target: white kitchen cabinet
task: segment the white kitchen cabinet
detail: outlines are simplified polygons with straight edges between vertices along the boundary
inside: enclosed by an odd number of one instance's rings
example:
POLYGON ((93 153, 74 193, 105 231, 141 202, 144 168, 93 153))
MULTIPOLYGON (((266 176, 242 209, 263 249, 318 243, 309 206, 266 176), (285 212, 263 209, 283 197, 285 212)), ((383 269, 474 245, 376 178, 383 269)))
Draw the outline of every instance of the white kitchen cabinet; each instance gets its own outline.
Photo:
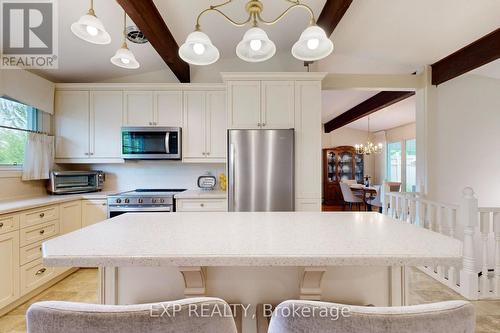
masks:
POLYGON ((179 212, 222 212, 227 211, 227 199, 176 199, 176 211, 179 212))
POLYGON ((183 91, 158 91, 154 93, 154 119, 155 125, 159 126, 170 127, 183 127, 183 91))
POLYGON ((207 158, 212 159, 220 159, 223 163, 226 158, 227 134, 227 123, 226 100, 226 94, 222 91, 209 91, 207 94, 207 109, 206 118, 207 122, 206 127, 206 144, 207 158))
POLYGON ((295 107, 294 92, 295 87, 293 81, 263 81, 261 84, 261 105, 262 109, 261 120, 262 128, 267 129, 285 129, 294 128, 294 111, 295 107))
POLYGON ((225 163, 226 127, 226 119, 225 94, 223 91, 185 91, 184 97, 183 158, 184 162, 200 162, 221 163, 225 163))
POLYGON ((111 162, 122 162, 121 157, 121 134, 123 103, 123 93, 119 91, 83 91, 64 90, 56 92, 55 130, 56 134, 56 163, 88 163, 111 162))
POLYGON ((19 231, 15 231, 0 235, 0 309, 14 301, 19 297, 20 293, 19 266, 20 263, 19 258, 19 231))
POLYGON ((90 97, 91 104, 90 111, 90 156, 93 158, 121 158, 121 133, 123 105, 123 93, 120 91, 92 91, 90 97))
POLYGON ((62 235, 82 228, 82 204, 80 200, 72 202, 66 203, 60 205, 60 234, 62 235))
POLYGON ((93 224, 103 221, 107 219, 107 204, 106 200, 83 200, 82 205, 82 227, 86 227, 93 224))
POLYGON ((293 128, 295 124, 295 100, 294 81, 284 80, 268 80, 264 81, 228 81, 228 110, 229 128, 238 129, 286 129, 293 128))
POLYGON ((304 199, 304 205, 310 209, 315 206, 319 211, 319 205, 314 204, 314 200, 319 201, 321 198, 321 142, 322 125, 321 120, 321 81, 297 81, 295 84, 295 116, 296 122, 295 131, 296 149, 295 168, 296 175, 295 179, 296 197, 299 201, 304 199))
POLYGON ((124 119, 125 125, 130 126, 154 126, 154 116, 153 93, 152 91, 124 91, 124 119))
POLYGON ((260 128, 261 120, 261 101, 260 97, 261 93, 261 81, 231 81, 227 83, 228 95, 228 122, 229 128, 240 129, 256 129, 260 128))
POLYGON ((57 91, 55 97, 55 124, 56 146, 56 158, 60 159, 83 158, 88 158, 90 153, 89 144, 89 91, 57 91))

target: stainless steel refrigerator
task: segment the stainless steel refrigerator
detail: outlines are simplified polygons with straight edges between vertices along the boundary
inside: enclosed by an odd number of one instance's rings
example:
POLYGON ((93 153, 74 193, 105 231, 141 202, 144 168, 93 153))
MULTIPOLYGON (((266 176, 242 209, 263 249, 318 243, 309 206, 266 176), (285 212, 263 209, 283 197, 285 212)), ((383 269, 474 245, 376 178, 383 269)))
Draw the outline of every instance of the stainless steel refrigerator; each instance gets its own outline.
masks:
POLYGON ((294 211, 294 129, 288 130, 228 130, 228 187, 229 211, 241 212, 284 211, 294 211))

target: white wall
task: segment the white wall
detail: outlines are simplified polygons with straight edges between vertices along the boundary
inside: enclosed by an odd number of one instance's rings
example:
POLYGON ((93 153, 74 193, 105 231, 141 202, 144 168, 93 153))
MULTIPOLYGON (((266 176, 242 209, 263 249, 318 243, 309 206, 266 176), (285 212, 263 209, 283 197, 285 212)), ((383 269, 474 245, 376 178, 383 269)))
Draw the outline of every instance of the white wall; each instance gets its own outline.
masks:
POLYGON ((466 186, 473 186, 481 206, 500 206, 500 79, 496 79, 470 75, 465 75, 444 83, 437 88, 437 108, 427 114, 428 156, 428 194, 433 199, 445 202, 459 203, 462 189, 466 186))
MULTIPOLYGON (((278 53, 268 61, 260 63, 248 63, 236 57, 225 59, 221 59, 215 64, 208 66, 190 66, 192 83, 222 83, 221 72, 303 72, 307 71, 302 62, 297 60, 290 53, 278 53)), ((171 71, 167 70, 162 70, 135 75, 126 76, 103 81, 104 83, 165 83, 178 82, 175 76, 173 76, 171 71)))
POLYGON ((220 173, 225 173, 225 164, 190 164, 173 161, 130 161, 123 164, 93 165, 67 165, 66 167, 77 170, 84 170, 89 169, 98 170, 102 170, 106 172, 106 179, 104 191, 124 191, 133 190, 139 188, 174 188, 197 189, 197 178, 208 171, 218 178, 220 173))
POLYGON ((25 182, 21 181, 21 172, 7 172, 0 171, 0 200, 9 200, 26 197, 34 196, 38 196, 46 194, 45 185, 45 181, 31 181, 25 182))
MULTIPOLYGON (((339 146, 353 146, 357 144, 366 143, 368 136, 368 132, 347 127, 344 126, 340 128, 329 133, 322 133, 322 148, 331 148, 339 146)), ((372 156, 365 156, 364 163, 364 174, 372 177, 372 182, 376 182, 376 172, 375 168, 374 159, 372 156)), ((370 133, 370 140, 373 140, 370 133)))

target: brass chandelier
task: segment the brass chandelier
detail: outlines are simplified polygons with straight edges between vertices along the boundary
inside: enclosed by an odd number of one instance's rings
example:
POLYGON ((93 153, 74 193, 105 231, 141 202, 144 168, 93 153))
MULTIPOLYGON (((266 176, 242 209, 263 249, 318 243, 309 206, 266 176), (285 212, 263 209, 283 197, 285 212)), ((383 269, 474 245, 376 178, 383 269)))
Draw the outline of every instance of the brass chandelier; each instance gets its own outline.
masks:
POLYGON ((369 140, 370 130, 370 118, 368 115, 368 137, 367 142, 364 146, 364 144, 356 144, 355 147, 356 154, 365 155, 378 154, 382 152, 383 148, 383 146, 381 142, 376 145, 369 140))
POLYGON ((269 38, 267 34, 259 25, 273 25, 279 22, 292 10, 296 8, 304 9, 310 16, 309 26, 303 31, 299 39, 293 46, 291 52, 294 57, 303 61, 314 61, 322 59, 330 55, 333 50, 333 43, 326 35, 325 31, 316 25, 316 20, 312 9, 298 0, 282 0, 291 4, 288 8, 273 20, 266 20, 261 17, 264 9, 263 3, 259 0, 249 0, 245 7, 248 17, 244 22, 237 22, 224 13, 221 8, 234 1, 228 0, 223 3, 211 6, 200 13, 197 18, 194 32, 190 33, 185 42, 179 49, 179 56, 189 64, 198 65, 209 65, 215 63, 220 57, 219 51, 212 43, 208 35, 202 32, 200 22, 203 15, 209 12, 213 12, 220 15, 233 25, 237 27, 245 27, 248 23, 252 27, 244 34, 243 38, 236 47, 236 53, 239 58, 248 62, 261 62, 270 59, 276 52, 276 46, 269 38))

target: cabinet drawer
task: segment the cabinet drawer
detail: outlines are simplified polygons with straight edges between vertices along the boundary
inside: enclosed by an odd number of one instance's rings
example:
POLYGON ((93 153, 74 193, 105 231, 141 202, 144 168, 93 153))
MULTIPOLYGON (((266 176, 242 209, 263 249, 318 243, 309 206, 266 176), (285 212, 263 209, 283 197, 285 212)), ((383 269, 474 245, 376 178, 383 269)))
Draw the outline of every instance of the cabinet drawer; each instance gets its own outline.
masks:
POLYGON ((176 206, 178 212, 194 212, 199 211, 214 212, 227 211, 227 201, 224 199, 194 199, 196 200, 188 199, 182 199, 177 201, 177 208, 176 206))
POLYGON ((35 289, 51 279, 56 276, 56 269, 53 267, 48 267, 44 266, 41 259, 39 259, 28 264, 21 266, 20 275, 21 296, 35 289))
POLYGON ((51 221, 43 224, 30 227, 29 228, 21 229, 20 236, 20 243, 21 247, 56 236, 59 232, 59 221, 55 221, 51 221))
POLYGON ((40 208, 30 210, 20 215, 20 227, 23 228, 29 227, 35 225, 57 219, 59 218, 59 206, 49 206, 40 208))
POLYGON ((2 234, 17 230, 19 229, 19 215, 6 215, 4 216, 0 216, 0 234, 2 234))
POLYGON ((20 248, 20 265, 24 265, 37 259, 43 258, 42 257, 42 243, 47 240, 41 240, 29 245, 20 248))

